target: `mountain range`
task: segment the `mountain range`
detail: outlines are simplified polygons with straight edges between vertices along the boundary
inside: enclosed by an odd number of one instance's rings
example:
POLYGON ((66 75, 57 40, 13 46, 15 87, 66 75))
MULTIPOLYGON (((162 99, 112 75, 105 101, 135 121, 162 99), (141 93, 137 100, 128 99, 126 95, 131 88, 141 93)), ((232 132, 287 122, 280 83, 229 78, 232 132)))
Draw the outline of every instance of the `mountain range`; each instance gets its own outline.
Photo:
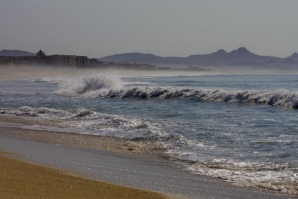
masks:
POLYGON ((244 47, 241 47, 236 50, 230 51, 232 52, 227 52, 221 49, 213 53, 201 55, 193 55, 186 57, 163 57, 157 56, 153 54, 133 53, 116 54, 114 55, 103 57, 98 60, 102 61, 125 62, 130 62, 160 64, 185 64, 208 65, 260 65, 283 64, 291 64, 298 65, 298 55, 296 52, 290 56, 285 58, 282 58, 270 56, 263 56, 255 54, 251 52, 244 47))
MULTIPOLYGON (((255 54, 251 52, 244 47, 241 47, 236 50, 229 52, 221 49, 213 53, 200 55, 199 54, 186 57, 163 57, 152 54, 137 53, 131 53, 117 54, 100 58, 99 61, 116 62, 144 63, 153 64, 175 64, 198 65, 269 65, 267 66, 284 64, 298 66, 298 53, 296 52, 291 55, 291 56, 284 58, 275 57, 271 56, 263 56, 255 54)), ((18 50, 0 50, 0 56, 35 56, 36 54, 29 52, 18 50)))

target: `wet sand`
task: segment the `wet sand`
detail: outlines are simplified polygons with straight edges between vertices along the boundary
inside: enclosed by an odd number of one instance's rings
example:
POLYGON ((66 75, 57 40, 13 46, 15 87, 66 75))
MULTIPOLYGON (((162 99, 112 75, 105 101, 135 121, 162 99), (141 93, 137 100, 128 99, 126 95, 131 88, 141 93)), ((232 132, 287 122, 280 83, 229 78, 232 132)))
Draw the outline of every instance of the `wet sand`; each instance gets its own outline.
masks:
POLYGON ((273 198, 295 198, 295 196, 287 195, 277 192, 272 192, 264 190, 259 190, 251 188, 236 187, 219 179, 191 174, 182 170, 183 166, 174 164, 158 158, 161 148, 150 148, 148 143, 136 144, 130 141, 111 137, 94 136, 44 131, 39 131, 21 128, 25 125, 43 125, 47 126, 59 125, 54 121, 33 118, 10 116, 0 116, 0 150, 21 154, 18 158, 24 160, 73 172, 81 176, 87 177, 96 180, 138 188, 168 193, 191 198, 244 198, 273 198))
POLYGON ((155 192, 132 188, 96 181, 75 176, 63 171, 26 162, 10 158, 12 154, 0 152, 0 188, 1 198, 11 199, 22 198, 28 198, 32 199, 39 198, 104 198, 114 199, 123 198, 131 199, 135 198, 162 199, 171 198, 169 196, 155 192))
MULTIPOLYGON (((36 118, 33 117, 31 118, 12 116, 6 116, 0 115, 0 134, 3 134, 13 136, 20 138, 25 138, 41 142, 46 142, 75 147, 94 149, 104 150, 133 155, 144 156, 152 158, 156 158, 161 159, 160 153, 164 150, 161 146, 149 141, 140 141, 137 143, 126 139, 116 138, 118 137, 99 136, 82 134, 72 133, 66 133, 51 131, 44 131, 39 130, 23 129, 24 126, 28 127, 33 126, 59 127, 59 121, 36 118)), ((165 156, 161 157, 164 158, 168 158, 165 156)))

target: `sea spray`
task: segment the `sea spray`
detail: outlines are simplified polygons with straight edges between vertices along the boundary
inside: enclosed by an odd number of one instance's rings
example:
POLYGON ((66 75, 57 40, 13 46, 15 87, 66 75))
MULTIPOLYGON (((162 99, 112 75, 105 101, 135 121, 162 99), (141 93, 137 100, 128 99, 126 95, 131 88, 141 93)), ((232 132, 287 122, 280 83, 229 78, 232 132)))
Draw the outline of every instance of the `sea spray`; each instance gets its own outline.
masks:
POLYGON ((67 94, 73 96, 81 97, 122 98, 133 98, 146 99, 157 98, 166 99, 185 98, 194 97, 199 100, 223 102, 250 102, 277 106, 294 107, 298 107, 298 91, 290 91, 283 89, 273 91, 265 90, 234 90, 214 89, 196 88, 174 87, 148 86, 149 85, 134 87, 133 84, 124 85, 119 78, 98 76, 96 77, 92 77, 61 79, 44 79, 44 80, 52 83, 56 83, 60 86, 56 93, 63 94, 67 94))
POLYGON ((98 75, 100 76, 77 77, 54 78, 44 78, 39 81, 41 81, 50 83, 54 84, 58 84, 59 88, 59 89, 55 91, 58 94, 65 94, 73 96, 95 97, 98 93, 96 92, 103 92, 105 91, 121 89, 123 86, 123 84, 119 78, 115 76, 102 76, 98 75))

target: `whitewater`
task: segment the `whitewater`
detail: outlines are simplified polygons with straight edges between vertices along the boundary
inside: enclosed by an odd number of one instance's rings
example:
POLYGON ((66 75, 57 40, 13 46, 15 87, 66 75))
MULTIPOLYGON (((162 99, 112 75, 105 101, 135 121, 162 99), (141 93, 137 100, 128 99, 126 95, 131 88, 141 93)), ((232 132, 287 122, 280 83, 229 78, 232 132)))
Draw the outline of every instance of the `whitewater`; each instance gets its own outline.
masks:
POLYGON ((149 141, 164 150, 163 155, 168 157, 171 161, 182 165, 185 170, 195 174, 205 175, 219 178, 229 181, 238 186, 249 186, 262 188, 294 194, 298 194, 298 155, 297 151, 298 143, 298 91, 297 86, 298 74, 238 75, 149 76, 129 77, 103 76, 99 74, 90 76, 54 78, 44 78, 33 80, 8 80, 0 82, 0 114, 15 116, 43 118, 59 121, 59 126, 55 127, 43 126, 23 126, 23 128, 62 132, 67 133, 71 132, 95 135, 113 136, 128 139, 135 142, 149 141))

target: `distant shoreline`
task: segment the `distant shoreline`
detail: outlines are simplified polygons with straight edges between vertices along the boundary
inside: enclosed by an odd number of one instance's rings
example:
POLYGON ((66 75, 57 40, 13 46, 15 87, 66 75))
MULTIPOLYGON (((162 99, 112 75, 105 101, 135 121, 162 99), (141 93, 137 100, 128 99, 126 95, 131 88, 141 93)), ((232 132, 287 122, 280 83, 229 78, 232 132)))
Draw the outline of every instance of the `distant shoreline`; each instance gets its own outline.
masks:
POLYGON ((138 77, 147 76, 177 76, 212 75, 239 74, 293 74, 298 73, 298 71, 274 70, 253 70, 242 68, 242 70, 236 70, 234 67, 228 70, 220 69, 208 71, 204 70, 194 70, 174 69, 176 68, 168 69, 144 70, 140 69, 136 70, 119 68, 114 67, 108 68, 73 68, 63 67, 35 66, 12 66, 0 65, 0 80, 14 80, 31 79, 31 80, 39 78, 73 77, 88 76, 112 76, 123 77, 140 76, 138 77))

